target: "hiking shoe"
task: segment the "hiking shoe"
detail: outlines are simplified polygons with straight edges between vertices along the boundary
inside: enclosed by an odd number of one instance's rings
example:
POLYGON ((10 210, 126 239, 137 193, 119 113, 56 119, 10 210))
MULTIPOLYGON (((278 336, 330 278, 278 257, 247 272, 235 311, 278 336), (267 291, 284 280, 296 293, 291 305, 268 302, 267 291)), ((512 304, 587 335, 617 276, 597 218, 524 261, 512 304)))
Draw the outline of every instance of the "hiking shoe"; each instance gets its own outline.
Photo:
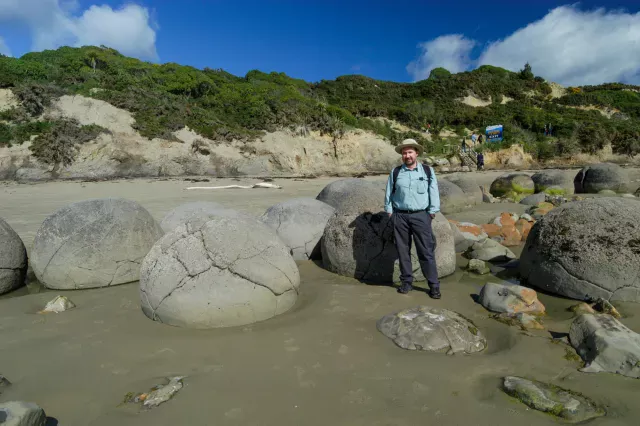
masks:
POLYGON ((397 289, 398 293, 405 294, 406 294, 412 290, 413 290, 413 288, 411 284, 404 283, 397 289))
POLYGON ((438 288, 431 288, 428 293, 431 298, 434 299, 440 299, 441 297, 440 289, 438 288))

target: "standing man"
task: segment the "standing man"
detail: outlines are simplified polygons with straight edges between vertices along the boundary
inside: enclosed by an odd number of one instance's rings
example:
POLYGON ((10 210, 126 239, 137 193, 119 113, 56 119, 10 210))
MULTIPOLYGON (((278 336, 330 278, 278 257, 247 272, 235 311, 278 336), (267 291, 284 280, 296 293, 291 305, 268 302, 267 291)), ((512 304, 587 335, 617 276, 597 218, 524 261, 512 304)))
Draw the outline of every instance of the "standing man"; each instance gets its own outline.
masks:
POLYGON ((432 221, 440 208, 440 201, 437 181, 433 168, 419 163, 417 158, 422 152, 422 146, 412 139, 406 139, 396 147, 396 152, 402 155, 403 165, 395 168, 390 174, 387 185, 385 199, 385 210, 391 218, 394 228, 395 242, 399 258, 401 287, 397 290, 404 295, 412 290, 413 275, 412 270, 411 249, 412 239, 415 240, 417 253, 421 268, 429 286, 429 297, 436 299, 441 298, 440 287, 434 253, 435 249, 435 237, 432 230, 432 221))

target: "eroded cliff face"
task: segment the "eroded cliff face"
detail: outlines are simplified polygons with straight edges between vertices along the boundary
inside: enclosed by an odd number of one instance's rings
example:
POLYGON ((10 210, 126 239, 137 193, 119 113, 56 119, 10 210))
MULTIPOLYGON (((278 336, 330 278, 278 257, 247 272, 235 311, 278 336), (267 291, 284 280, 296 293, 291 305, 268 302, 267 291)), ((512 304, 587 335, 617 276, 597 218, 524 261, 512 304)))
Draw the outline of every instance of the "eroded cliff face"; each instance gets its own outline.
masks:
POLYGON ((143 138, 132 126, 135 121, 129 112, 114 107, 106 102, 81 96, 64 96, 58 99, 42 117, 61 118, 73 118, 83 125, 96 124, 108 129, 112 134, 102 134, 92 141, 78 146, 78 153, 74 163, 68 166, 57 168, 41 163, 31 155, 29 148, 31 141, 9 147, 0 148, 0 179, 34 180, 91 178, 102 179, 126 177, 147 177, 193 175, 224 177, 239 176, 297 176, 354 174, 368 172, 388 172, 401 160, 390 144, 371 133, 360 131, 349 132, 341 139, 336 140, 313 132, 307 136, 298 136, 288 131, 280 131, 266 134, 260 139, 250 142, 223 142, 206 139, 187 128, 175 132, 176 141, 143 138))

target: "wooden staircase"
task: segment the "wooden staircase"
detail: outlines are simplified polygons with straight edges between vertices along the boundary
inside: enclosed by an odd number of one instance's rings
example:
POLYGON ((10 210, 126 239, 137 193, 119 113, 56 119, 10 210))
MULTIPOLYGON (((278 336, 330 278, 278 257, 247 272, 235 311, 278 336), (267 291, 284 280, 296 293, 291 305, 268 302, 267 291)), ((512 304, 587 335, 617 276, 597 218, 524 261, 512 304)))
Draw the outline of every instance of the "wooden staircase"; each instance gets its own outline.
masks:
POLYGON ((473 171, 477 166, 477 153, 471 147, 467 146, 466 151, 467 152, 463 151, 461 147, 458 147, 458 154, 460 158, 463 165, 468 167, 473 171))

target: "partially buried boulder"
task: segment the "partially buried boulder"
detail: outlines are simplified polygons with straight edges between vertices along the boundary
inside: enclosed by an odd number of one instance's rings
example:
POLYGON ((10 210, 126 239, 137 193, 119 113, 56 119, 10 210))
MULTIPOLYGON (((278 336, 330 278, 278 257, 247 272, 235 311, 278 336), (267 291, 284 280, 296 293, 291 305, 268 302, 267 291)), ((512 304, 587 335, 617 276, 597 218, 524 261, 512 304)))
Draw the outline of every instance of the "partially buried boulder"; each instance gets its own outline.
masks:
POLYGON ((545 412, 569 422, 574 423, 583 422, 587 420, 605 415, 605 411, 597 405, 590 399, 578 393, 552 385, 540 382, 512 376, 508 376, 503 379, 502 388, 504 392, 511 396, 516 398, 528 406, 539 411, 545 412))
POLYGON ((526 197, 521 200, 520 199, 520 204, 527 205, 535 205, 546 201, 546 194, 542 192, 534 194, 533 194, 526 197))
POLYGON ((377 329, 383 334, 393 340, 396 345, 403 349, 442 352, 449 354, 462 353, 470 354, 480 352, 487 347, 487 341, 474 324, 457 313, 449 310, 433 308, 425 306, 419 306, 413 308, 405 309, 382 317, 377 323, 377 329))
POLYGON ((236 218, 216 217, 208 220, 192 221, 171 231, 155 244, 142 263, 140 281, 140 295, 142 310, 150 319, 171 325, 190 328, 212 328, 242 325, 264 320, 285 312, 293 306, 297 299, 300 280, 298 269, 286 246, 271 228, 257 221, 240 217, 236 218))
POLYGON ((83 201, 67 205, 45 219, 35 237, 31 254, 33 270, 38 280, 50 289, 78 289, 103 287, 132 282, 139 280, 140 264, 153 245, 163 234, 162 229, 148 212, 136 202, 118 198, 108 198, 83 201))
POLYGON ((260 221, 271 227, 289 248, 294 259, 298 260, 317 259, 321 257, 320 240, 327 222, 335 210, 332 206, 312 198, 297 198, 279 203, 271 207, 261 216, 260 221))
POLYGON ((530 176, 522 173, 513 173, 500 176, 493 181, 490 188, 490 192, 493 196, 510 198, 518 201, 526 195, 534 193, 534 184, 530 176))
POLYGON ((571 325, 569 336, 570 342, 585 363, 585 367, 580 371, 595 373, 604 371, 606 372, 615 373, 634 378, 640 378, 640 335, 634 332, 610 315, 604 314, 590 314, 586 313, 578 316, 571 325))
POLYGON ((495 262, 507 261, 517 258, 511 250, 497 242, 489 238, 488 238, 483 241, 474 243, 463 255, 469 259, 479 259, 479 260, 495 262))
POLYGON ((0 295, 11 291, 24 285, 27 268, 27 256, 26 249, 22 241, 16 232, 0 217, 0 295))
POLYGON ((169 232, 177 227, 186 223, 194 219, 211 218, 220 216, 225 217, 236 217, 240 215, 250 217, 246 214, 227 207, 219 203, 202 201, 196 201, 183 204, 168 212, 160 223, 160 225, 165 232, 169 232))
POLYGON ((482 289, 479 296, 479 303, 487 309, 493 312, 516 313, 524 312, 529 313, 541 314, 545 312, 545 307, 538 299, 535 291, 522 286, 493 283, 487 283, 482 289))
POLYGON ((530 285, 552 293, 580 300, 596 299, 600 297, 611 300, 640 302, 640 276, 637 269, 640 264, 640 212, 637 201, 623 198, 600 198, 565 204, 549 212, 542 221, 535 222, 521 255, 520 272, 523 278, 530 285))
POLYGON ((440 209, 443 214, 448 214, 464 210, 469 204, 468 196, 464 193, 462 189, 452 182, 445 179, 438 180, 438 186, 440 202, 440 209))
POLYGON ((336 209, 347 207, 358 210, 358 205, 364 204, 374 212, 382 210, 384 204, 385 190, 386 186, 374 182, 361 179, 351 178, 338 180, 331 183, 324 187, 322 191, 317 195, 316 199, 328 204, 336 209), (371 205, 371 199, 376 199, 375 204, 371 205))
POLYGON ((546 193, 554 195, 569 195, 574 193, 574 185, 571 176, 567 172, 560 170, 541 170, 530 177, 534 183, 536 193, 546 193))
POLYGON ((575 193, 598 193, 603 190, 610 190, 616 192, 624 192, 626 186, 629 182, 628 176, 625 170, 616 164, 610 163, 600 163, 593 165, 587 166, 580 170, 574 179, 574 185, 575 193))
POLYGON ((483 203, 483 193, 480 186, 478 184, 477 179, 468 176, 460 175, 454 175, 441 180, 447 180, 453 183, 461 189, 466 196, 466 204, 471 206, 483 203))

